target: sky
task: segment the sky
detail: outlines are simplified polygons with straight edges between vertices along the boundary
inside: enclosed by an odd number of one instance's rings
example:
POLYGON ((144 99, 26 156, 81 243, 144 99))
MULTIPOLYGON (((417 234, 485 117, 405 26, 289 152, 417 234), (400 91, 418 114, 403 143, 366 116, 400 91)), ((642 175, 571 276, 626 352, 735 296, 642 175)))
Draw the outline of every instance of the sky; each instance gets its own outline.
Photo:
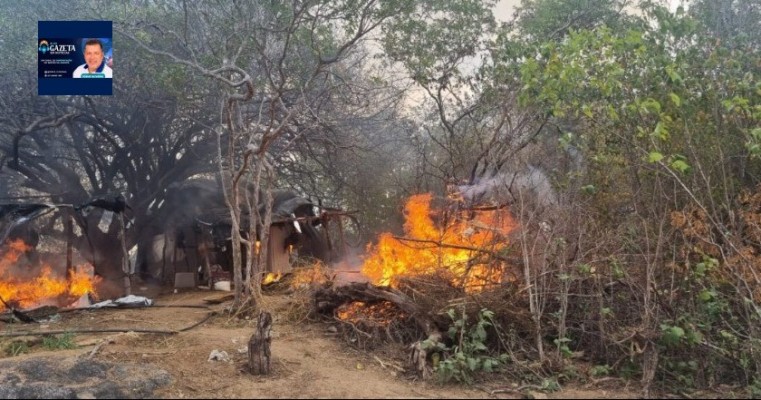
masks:
MULTIPOLYGON (((522 0, 498 0, 494 12, 496 19, 501 22, 505 22, 512 18, 512 15, 514 7, 520 4, 522 0)), ((667 2, 672 11, 674 10, 681 0, 667 0, 667 2)))
POLYGON ((494 11, 496 19, 501 22, 505 22, 512 18, 513 10, 515 6, 520 4, 520 0, 499 0, 497 3, 494 11))

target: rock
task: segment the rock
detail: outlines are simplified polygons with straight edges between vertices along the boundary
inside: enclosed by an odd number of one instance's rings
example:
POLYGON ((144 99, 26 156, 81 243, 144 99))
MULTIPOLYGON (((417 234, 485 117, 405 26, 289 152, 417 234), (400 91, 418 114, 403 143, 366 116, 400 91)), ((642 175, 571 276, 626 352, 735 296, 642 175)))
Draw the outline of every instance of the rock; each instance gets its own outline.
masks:
POLYGON ((207 361, 220 361, 229 362, 230 358, 227 352, 225 351, 220 351, 215 349, 213 350, 212 350, 207 361))
POLYGON ((531 399, 543 400, 548 399, 548 397, 545 393, 536 391, 528 391, 526 394, 526 398, 531 399))

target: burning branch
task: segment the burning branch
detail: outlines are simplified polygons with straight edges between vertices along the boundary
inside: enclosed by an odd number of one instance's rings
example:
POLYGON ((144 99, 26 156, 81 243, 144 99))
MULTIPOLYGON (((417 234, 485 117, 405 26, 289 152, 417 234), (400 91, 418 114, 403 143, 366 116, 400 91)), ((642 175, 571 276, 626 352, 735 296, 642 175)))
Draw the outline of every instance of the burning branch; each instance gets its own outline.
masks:
POLYGON ((435 247, 456 249, 472 251, 487 254, 497 259, 505 261, 514 261, 497 252, 483 248, 453 244, 448 243, 444 243, 440 241, 420 239, 410 238, 408 237, 392 236, 395 239, 401 241, 405 241, 421 243, 427 243, 437 246, 435 247))
POLYGON ((0 302, 8 309, 9 309, 13 316, 14 316, 22 322, 27 323, 32 323, 37 322, 36 320, 28 316, 22 312, 18 310, 7 302, 0 296, 0 302))

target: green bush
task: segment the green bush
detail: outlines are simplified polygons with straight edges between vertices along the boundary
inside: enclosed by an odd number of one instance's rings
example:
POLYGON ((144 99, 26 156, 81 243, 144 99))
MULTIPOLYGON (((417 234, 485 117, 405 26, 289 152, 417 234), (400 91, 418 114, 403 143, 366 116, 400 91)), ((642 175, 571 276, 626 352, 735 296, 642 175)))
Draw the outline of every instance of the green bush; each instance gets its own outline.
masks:
POLYGON ((29 353, 30 349, 27 343, 20 341, 14 341, 9 344, 5 349, 5 353, 9 356, 14 357, 22 354, 29 353))
POLYGON ((448 346, 442 342, 427 340, 422 344, 427 351, 435 351, 434 362, 434 369, 440 382, 445 383, 453 380, 460 383, 471 384, 476 374, 480 372, 496 372, 507 360, 507 354, 501 354, 495 357, 491 355, 486 345, 487 333, 487 328, 493 325, 493 312, 486 309, 480 310, 477 321, 469 326, 467 315, 464 311, 459 317, 454 309, 448 309, 447 314, 452 321, 447 333, 452 345, 448 346))
POLYGON ((42 343, 44 348, 50 350, 55 350, 72 349, 76 347, 75 343, 73 342, 74 334, 69 332, 68 332, 58 336, 45 336, 42 343))

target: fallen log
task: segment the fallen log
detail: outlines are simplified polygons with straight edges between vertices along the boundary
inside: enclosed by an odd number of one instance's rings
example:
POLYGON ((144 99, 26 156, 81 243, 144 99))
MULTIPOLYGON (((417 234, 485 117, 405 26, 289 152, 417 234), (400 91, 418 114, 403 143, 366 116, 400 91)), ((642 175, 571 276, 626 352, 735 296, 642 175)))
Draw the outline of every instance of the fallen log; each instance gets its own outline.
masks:
POLYGON ((11 301, 7 302, 0 296, 0 301, 10 312, 10 319, 3 322, 13 322, 14 318, 19 321, 25 323, 33 323, 37 322, 35 319, 29 316, 25 313, 19 310, 14 307, 15 303, 11 301))

